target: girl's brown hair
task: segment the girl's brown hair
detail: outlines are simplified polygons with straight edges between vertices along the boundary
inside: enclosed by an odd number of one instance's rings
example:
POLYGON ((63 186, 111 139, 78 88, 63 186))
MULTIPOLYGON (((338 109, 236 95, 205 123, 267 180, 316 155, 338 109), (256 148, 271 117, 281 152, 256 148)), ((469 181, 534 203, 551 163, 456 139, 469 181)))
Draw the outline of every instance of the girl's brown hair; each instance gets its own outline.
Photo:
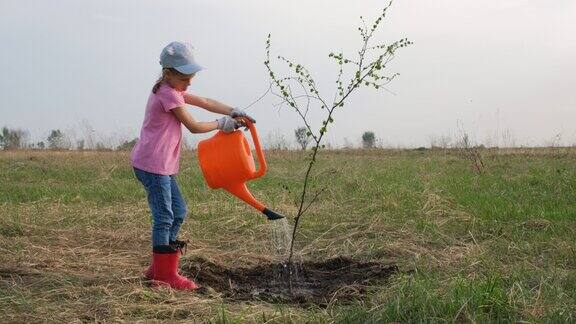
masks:
POLYGON ((178 76, 185 76, 185 74, 181 73, 175 69, 173 68, 163 68, 162 70, 162 74, 159 78, 155 83, 151 91, 155 94, 157 92, 161 85, 165 80, 167 75, 170 74, 175 74, 178 76))

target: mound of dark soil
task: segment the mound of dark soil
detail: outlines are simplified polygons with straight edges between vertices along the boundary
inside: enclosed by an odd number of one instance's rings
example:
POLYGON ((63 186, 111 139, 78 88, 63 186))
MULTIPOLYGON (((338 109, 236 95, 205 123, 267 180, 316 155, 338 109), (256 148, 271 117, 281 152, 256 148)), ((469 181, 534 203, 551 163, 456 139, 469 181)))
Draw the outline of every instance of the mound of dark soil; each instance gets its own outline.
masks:
POLYGON ((224 298, 234 300, 262 300, 270 302, 287 303, 312 303, 324 306, 333 300, 343 301, 363 298, 369 287, 382 283, 398 270, 397 266, 384 264, 376 261, 360 262, 344 256, 323 261, 307 261, 293 264, 290 268, 280 263, 267 263, 247 268, 230 268, 199 258, 188 260, 182 265, 182 273, 195 280, 201 287, 200 293, 208 294, 213 291, 219 294, 224 298))

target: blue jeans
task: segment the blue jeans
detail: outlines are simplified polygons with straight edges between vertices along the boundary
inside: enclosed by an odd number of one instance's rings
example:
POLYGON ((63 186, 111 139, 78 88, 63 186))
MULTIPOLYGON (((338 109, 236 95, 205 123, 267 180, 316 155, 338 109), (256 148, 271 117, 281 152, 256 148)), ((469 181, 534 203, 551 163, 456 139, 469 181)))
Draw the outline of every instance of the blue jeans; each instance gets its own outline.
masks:
POLYGON ((152 246, 168 245, 170 241, 176 241, 180 227, 186 217, 187 211, 187 207, 179 189, 177 184, 175 175, 163 175, 147 172, 134 167, 134 172, 137 178, 145 187, 147 194, 148 202, 152 215, 153 220, 152 233, 152 246))

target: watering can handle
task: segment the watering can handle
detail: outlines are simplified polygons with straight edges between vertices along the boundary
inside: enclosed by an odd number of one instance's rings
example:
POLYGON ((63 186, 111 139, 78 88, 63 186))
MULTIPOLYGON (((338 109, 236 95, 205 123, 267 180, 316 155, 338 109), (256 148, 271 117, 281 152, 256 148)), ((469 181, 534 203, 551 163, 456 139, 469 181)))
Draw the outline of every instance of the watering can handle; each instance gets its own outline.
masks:
POLYGON ((243 118, 250 131, 255 147, 259 162, 259 169, 252 174, 252 179, 258 178, 262 176, 266 173, 267 168, 267 164, 261 147, 258 135, 256 129, 254 125, 251 121, 246 118, 243 118))

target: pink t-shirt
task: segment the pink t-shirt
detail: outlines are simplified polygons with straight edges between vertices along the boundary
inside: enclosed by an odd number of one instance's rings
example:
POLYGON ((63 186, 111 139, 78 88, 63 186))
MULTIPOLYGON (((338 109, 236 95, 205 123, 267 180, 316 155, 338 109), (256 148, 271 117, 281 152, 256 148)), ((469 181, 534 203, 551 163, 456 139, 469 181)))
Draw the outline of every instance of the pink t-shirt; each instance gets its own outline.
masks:
POLYGON ((149 172, 164 175, 172 175, 178 173, 179 169, 179 162, 182 134, 181 122, 170 110, 177 107, 185 107, 184 93, 176 90, 166 84, 162 84, 156 93, 151 93, 148 100, 144 119, 139 139, 131 153, 131 162, 133 167, 149 172))

